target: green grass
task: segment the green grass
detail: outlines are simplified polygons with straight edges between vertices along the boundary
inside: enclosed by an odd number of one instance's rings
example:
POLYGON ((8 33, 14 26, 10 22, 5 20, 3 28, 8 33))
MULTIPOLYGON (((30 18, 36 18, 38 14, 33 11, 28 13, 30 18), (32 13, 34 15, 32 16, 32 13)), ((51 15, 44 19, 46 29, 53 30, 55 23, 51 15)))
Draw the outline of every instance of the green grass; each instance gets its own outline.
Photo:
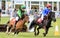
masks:
POLYGON ((54 34, 48 33, 49 34, 45 37, 43 37, 42 33, 41 32, 38 36, 34 36, 34 33, 25 32, 21 32, 17 35, 9 34, 11 35, 5 34, 7 33, 0 32, 0 38, 56 38, 60 38, 60 36, 54 36, 54 34))
MULTIPOLYGON (((40 30, 40 34, 38 36, 34 36, 34 35, 33 31, 32 33, 28 32, 21 32, 17 35, 9 34, 11 35, 9 35, 4 32, 0 32, 0 38, 56 38, 60 38, 60 18, 57 19, 57 23, 59 30, 58 28, 59 32, 59 35, 57 36, 55 36, 55 28, 56 24, 54 23, 52 23, 52 25, 53 27, 49 29, 49 31, 46 37, 43 37, 43 34, 41 34, 45 31, 42 29, 40 30)), ((8 23, 6 22, 10 19, 7 17, 3 18, 2 17, 1 24, 4 23, 2 24, 8 23)))
POLYGON ((0 23, 1 24, 6 24, 9 19, 9 17, 2 17, 0 23))

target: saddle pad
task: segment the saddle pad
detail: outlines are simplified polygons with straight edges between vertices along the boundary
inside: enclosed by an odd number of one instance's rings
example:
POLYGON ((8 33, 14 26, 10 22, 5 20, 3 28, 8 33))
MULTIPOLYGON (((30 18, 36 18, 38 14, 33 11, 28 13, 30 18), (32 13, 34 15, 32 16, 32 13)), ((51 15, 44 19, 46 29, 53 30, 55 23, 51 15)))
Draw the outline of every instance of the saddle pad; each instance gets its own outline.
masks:
POLYGON ((14 17, 12 20, 12 23, 15 23, 16 21, 16 19, 14 17))
POLYGON ((43 22, 42 21, 42 19, 40 18, 36 21, 39 23, 43 22))

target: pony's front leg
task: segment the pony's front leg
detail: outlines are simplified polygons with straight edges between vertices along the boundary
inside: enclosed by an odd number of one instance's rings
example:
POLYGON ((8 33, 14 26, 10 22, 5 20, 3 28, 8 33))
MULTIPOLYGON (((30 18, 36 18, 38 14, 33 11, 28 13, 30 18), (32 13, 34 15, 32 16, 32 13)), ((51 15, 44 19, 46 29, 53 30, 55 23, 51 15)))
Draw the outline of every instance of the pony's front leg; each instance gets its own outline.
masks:
POLYGON ((14 34, 15 35, 19 33, 19 29, 15 29, 14 34))
POLYGON ((43 33, 44 37, 46 36, 46 26, 43 26, 44 30, 45 28, 45 33, 43 33))
POLYGON ((49 27, 46 27, 46 35, 48 33, 49 27))
POLYGON ((6 34, 7 33, 9 32, 9 26, 7 26, 6 34))
POLYGON ((39 35, 39 29, 41 29, 41 27, 38 27, 37 30, 37 35, 39 35))
POLYGON ((34 28, 34 34, 36 37, 36 25, 34 28))
POLYGON ((12 26, 9 32, 10 34, 12 32, 13 28, 12 26))

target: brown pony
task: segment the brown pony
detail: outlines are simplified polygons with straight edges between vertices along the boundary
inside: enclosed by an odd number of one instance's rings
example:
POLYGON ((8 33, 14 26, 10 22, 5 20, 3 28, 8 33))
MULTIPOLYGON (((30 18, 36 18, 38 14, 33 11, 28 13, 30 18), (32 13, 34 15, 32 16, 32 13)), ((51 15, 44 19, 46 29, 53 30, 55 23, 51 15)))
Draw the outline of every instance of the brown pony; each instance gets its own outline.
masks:
POLYGON ((25 14, 23 20, 21 19, 17 22, 16 27, 17 28, 14 28, 15 21, 15 18, 14 20, 12 19, 9 23, 8 21, 7 32, 6 30, 7 34, 9 32, 10 33, 13 29, 16 29, 15 30, 14 34, 18 34, 20 29, 21 31, 25 25, 25 23, 28 23, 29 22, 29 18, 27 14, 25 14))

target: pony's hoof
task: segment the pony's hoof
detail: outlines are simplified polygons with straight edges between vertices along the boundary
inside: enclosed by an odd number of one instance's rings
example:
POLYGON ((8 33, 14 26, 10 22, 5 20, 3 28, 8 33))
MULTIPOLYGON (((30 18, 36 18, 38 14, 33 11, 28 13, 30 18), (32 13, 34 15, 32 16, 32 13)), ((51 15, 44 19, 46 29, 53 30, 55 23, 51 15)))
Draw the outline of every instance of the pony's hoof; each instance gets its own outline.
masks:
POLYGON ((39 35, 39 33, 36 34, 39 35))
POLYGON ((7 33, 10 34, 11 34, 11 32, 7 33))
POLYGON ((9 35, 10 35, 10 32, 6 33, 9 35))
POLYGON ((36 36, 36 33, 33 34, 36 36))
POLYGON ((8 34, 7 30, 6 33, 7 34, 8 34))
POLYGON ((44 34, 43 32, 44 38, 46 36, 45 32, 44 34))
POLYGON ((37 36, 36 32, 34 35, 37 36))
POLYGON ((37 36, 36 34, 35 36, 37 36))

